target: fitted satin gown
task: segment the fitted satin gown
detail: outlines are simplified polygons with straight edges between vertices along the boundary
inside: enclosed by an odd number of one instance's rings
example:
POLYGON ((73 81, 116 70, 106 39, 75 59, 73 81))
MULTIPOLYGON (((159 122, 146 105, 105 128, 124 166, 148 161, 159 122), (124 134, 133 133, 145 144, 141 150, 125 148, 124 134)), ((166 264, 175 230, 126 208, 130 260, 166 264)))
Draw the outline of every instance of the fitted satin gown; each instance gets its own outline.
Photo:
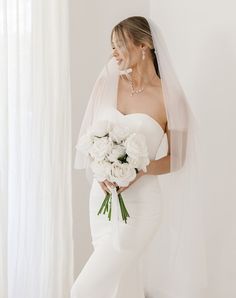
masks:
MULTIPOLYGON (((126 250, 122 251, 117 251, 112 245, 112 224, 107 217, 107 213, 98 215, 97 214, 105 195, 99 183, 94 179, 90 190, 89 206, 91 235, 94 251, 90 257, 72 286, 71 291, 71 298, 147 298, 143 282, 142 261, 141 257, 148 245, 159 229, 161 220, 162 208, 162 201, 160 185, 157 175, 145 175, 136 181, 128 188, 122 192, 123 199, 130 216, 125 224, 120 215, 119 222, 119 233, 120 245, 126 250)), ((145 135, 150 160, 154 160, 164 135, 164 131, 157 121, 148 115, 143 113, 135 113, 124 115, 115 108, 111 108, 105 115, 109 115, 108 120, 124 123, 132 129, 145 135)))

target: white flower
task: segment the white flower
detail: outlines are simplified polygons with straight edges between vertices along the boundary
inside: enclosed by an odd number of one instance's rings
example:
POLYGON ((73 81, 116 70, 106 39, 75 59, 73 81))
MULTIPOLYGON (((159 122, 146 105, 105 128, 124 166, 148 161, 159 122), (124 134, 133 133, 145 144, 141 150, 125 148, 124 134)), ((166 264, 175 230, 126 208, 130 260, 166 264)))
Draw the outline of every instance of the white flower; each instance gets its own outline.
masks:
POLYGON ((111 167, 111 175, 110 173, 109 181, 116 182, 118 186, 128 186, 130 182, 134 180, 136 176, 136 172, 134 168, 129 164, 127 163, 122 163, 118 161, 116 162, 114 162, 111 167))
POLYGON ((110 153, 112 149, 113 145, 112 141, 107 137, 103 137, 101 138, 96 138, 95 137, 94 142, 89 152, 92 158, 98 161, 101 161, 105 159, 106 155, 110 153))
POLYGON ((107 180, 111 172, 111 168, 112 164, 110 162, 102 161, 92 161, 91 163, 91 167, 94 174, 94 176, 98 181, 102 181, 107 180))
POLYGON ((127 138, 130 134, 131 133, 129 128, 123 125, 119 124, 118 124, 113 127, 113 128, 110 132, 110 134, 109 134, 112 140, 117 143, 120 143, 127 138))
POLYGON ((144 157, 148 156, 148 153, 146 143, 145 136, 137 133, 134 133, 130 135, 125 142, 126 150, 127 155, 134 159, 138 159, 140 157, 144 157))
POLYGON ((99 137, 103 137, 108 134, 111 130, 113 126, 112 122, 105 120, 101 120, 97 122, 93 125, 92 130, 93 135, 99 137))
POLYGON ((114 162, 118 160, 118 158, 122 157, 126 154, 126 150, 124 146, 122 145, 113 145, 113 147, 110 153, 109 155, 108 153, 107 159, 112 162, 114 162))
POLYGON ((127 161, 130 165, 131 166, 138 169, 138 171, 141 170, 143 170, 145 173, 147 170, 146 166, 150 163, 150 159, 147 157, 139 157, 135 159, 128 156, 127 159, 127 161))

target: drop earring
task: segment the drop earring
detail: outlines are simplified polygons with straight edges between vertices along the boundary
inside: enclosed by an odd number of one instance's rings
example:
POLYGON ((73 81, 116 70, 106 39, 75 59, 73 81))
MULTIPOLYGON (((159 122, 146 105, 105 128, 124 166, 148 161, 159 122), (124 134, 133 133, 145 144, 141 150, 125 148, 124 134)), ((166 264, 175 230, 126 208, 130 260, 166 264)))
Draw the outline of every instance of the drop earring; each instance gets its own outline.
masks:
POLYGON ((142 60, 145 60, 145 50, 142 50, 142 60))

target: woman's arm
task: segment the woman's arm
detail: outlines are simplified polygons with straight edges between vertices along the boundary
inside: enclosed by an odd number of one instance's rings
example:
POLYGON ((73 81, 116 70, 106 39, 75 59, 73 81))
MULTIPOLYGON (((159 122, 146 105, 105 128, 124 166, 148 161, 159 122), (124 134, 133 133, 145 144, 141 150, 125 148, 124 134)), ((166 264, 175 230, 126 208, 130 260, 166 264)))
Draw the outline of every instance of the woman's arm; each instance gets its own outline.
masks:
POLYGON ((151 160, 149 165, 147 167, 147 172, 143 172, 143 175, 158 175, 165 174, 170 172, 170 132, 168 128, 168 125, 166 125, 166 132, 168 144, 168 151, 167 155, 157 160, 151 160))
POLYGON ((149 165, 147 167, 147 172, 142 173, 145 175, 158 175, 165 174, 170 172, 170 156, 169 154, 157 160, 151 160, 149 165))

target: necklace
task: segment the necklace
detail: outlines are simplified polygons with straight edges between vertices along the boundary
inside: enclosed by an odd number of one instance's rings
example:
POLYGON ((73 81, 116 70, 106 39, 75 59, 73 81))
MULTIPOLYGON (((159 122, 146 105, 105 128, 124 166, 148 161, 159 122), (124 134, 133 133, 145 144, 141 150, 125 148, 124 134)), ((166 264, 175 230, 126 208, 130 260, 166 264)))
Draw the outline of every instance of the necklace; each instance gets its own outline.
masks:
POLYGON ((140 93, 144 90, 144 87, 140 88, 142 89, 135 90, 134 88, 132 78, 130 81, 131 91, 131 92, 130 96, 134 96, 132 95, 140 93))
MULTIPOLYGON (((134 94, 138 94, 142 92, 144 89, 144 87, 141 88, 137 90, 134 89, 132 77, 131 78, 129 81, 131 87, 131 91, 130 96, 133 96, 134 94)), ((155 73, 151 80, 152 81, 155 76, 155 73)))

